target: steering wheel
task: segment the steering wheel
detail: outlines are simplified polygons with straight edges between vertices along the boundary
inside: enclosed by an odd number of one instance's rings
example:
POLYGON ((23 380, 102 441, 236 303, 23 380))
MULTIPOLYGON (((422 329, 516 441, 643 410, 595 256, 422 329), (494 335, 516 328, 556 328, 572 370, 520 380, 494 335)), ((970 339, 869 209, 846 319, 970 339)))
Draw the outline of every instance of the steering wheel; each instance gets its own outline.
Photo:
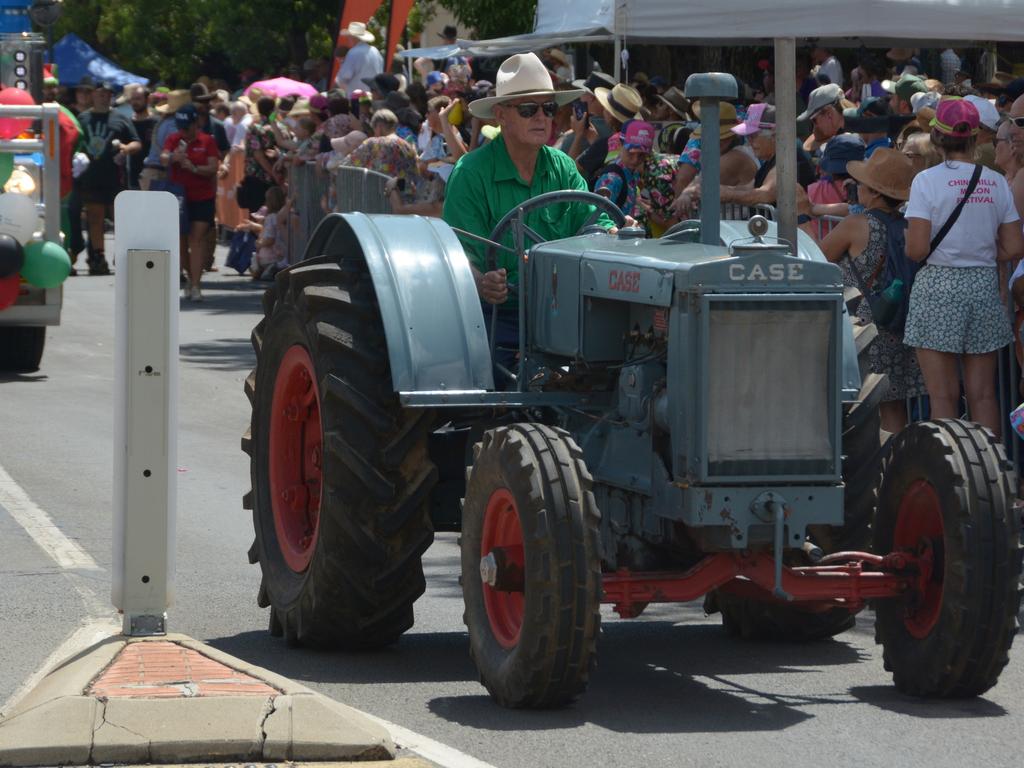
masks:
MULTIPOLYGON (((525 215, 537 209, 560 203, 579 202, 596 206, 597 210, 584 222, 577 234, 595 223, 602 212, 607 213, 618 228, 625 224, 625 216, 619 208, 607 198, 589 191, 577 190, 560 190, 539 195, 512 209, 498 222, 487 238, 498 244, 511 228, 514 232, 515 251, 520 259, 528 238, 535 245, 547 240, 525 223, 525 215)), ((486 260, 488 272, 496 269, 496 258, 498 246, 492 244, 487 247, 486 260)))

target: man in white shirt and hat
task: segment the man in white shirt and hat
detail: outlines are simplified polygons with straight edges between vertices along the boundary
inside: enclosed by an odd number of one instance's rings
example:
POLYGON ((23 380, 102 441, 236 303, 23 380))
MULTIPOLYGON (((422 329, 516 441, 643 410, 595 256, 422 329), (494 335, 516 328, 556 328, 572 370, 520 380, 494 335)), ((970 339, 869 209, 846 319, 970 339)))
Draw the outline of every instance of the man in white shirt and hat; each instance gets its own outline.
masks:
POLYGON ((337 54, 344 57, 335 79, 335 85, 349 95, 353 89, 360 88, 363 81, 372 78, 383 72, 384 62, 381 54, 372 44, 376 38, 362 22, 351 22, 346 29, 342 31, 341 36, 353 38, 359 42, 346 52, 342 47, 337 54))

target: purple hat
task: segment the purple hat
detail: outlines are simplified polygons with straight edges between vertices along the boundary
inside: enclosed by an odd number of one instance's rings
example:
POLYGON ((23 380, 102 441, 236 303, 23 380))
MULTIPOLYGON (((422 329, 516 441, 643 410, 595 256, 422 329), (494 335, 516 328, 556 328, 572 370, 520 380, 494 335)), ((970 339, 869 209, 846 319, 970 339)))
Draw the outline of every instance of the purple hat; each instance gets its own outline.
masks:
POLYGON ((943 98, 937 106, 935 117, 930 121, 930 126, 945 135, 960 138, 972 137, 978 133, 980 118, 977 108, 967 100, 957 97, 943 98), (965 124, 968 126, 967 130, 956 130, 957 125, 965 124))
POLYGON ((761 130, 772 130, 776 127, 774 106, 763 103, 757 103, 750 106, 745 120, 737 125, 733 126, 730 130, 737 135, 746 136, 756 133, 761 130))

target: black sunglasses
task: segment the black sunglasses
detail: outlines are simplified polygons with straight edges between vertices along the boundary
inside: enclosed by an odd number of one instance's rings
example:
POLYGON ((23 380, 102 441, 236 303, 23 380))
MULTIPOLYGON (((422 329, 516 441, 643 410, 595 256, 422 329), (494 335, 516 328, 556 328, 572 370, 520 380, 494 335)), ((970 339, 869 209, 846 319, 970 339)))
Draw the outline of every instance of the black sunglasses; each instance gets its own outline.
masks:
POLYGON ((1017 128, 1024 128, 1024 115, 1019 117, 1008 117, 1007 119, 1014 124, 1017 128))
POLYGON ((539 110, 543 110, 544 115, 548 117, 552 117, 557 113, 558 105, 554 100, 541 103, 531 102, 521 103, 513 106, 521 118, 532 118, 539 110))

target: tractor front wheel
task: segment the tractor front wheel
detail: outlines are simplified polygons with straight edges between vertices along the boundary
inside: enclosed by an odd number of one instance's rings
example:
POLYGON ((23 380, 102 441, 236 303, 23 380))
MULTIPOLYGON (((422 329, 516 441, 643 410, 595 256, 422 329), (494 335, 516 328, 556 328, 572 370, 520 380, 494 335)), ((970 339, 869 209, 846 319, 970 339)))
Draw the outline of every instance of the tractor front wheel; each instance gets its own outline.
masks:
POLYGON ((461 544, 463 593, 471 653, 483 683, 493 698, 503 706, 540 708, 564 705, 584 690, 593 664, 600 622, 601 571, 598 512, 581 451, 564 431, 537 424, 517 424, 488 431, 474 449, 474 462, 467 481, 461 544))
POLYGON ((1002 447, 990 432, 977 425, 952 419, 912 424, 895 437, 891 453, 885 464, 874 531, 875 552, 902 550, 914 552, 921 566, 913 589, 905 596, 876 602, 876 641, 882 645, 885 668, 892 673, 895 686, 905 693, 919 696, 964 697, 979 695, 995 685, 1009 658, 1009 650, 1018 626, 1021 560, 1019 524, 1012 510, 1011 472, 1002 447))

